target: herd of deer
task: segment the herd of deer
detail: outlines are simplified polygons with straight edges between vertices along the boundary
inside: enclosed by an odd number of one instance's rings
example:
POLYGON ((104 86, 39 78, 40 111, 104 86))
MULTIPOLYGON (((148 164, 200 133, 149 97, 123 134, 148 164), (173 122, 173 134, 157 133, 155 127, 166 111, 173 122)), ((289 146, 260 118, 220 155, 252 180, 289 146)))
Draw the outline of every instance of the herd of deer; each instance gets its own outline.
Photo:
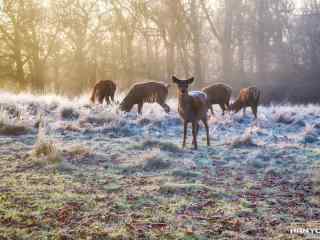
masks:
MULTIPOLYGON (((187 128, 190 122, 192 125, 193 144, 195 149, 197 149, 197 136, 199 128, 199 122, 201 121, 205 126, 207 138, 207 145, 210 145, 208 118, 208 110, 210 109, 213 115, 212 105, 217 104, 220 106, 224 114, 226 110, 237 112, 243 109, 245 114, 246 107, 251 107, 253 113, 256 119, 257 117, 257 112, 260 96, 260 90, 255 87, 251 87, 242 89, 238 97, 231 105, 229 104, 232 90, 229 86, 221 83, 212 85, 203 89, 200 91, 188 91, 189 86, 193 83, 194 79, 181 80, 173 76, 172 81, 177 85, 178 91, 178 111, 184 123, 183 148, 186 144, 187 128)), ((120 109, 124 111, 129 112, 134 105, 138 104, 138 113, 142 114, 142 108, 144 103, 150 103, 157 102, 167 113, 170 111, 170 107, 165 103, 168 93, 169 84, 165 84, 160 82, 146 82, 142 83, 137 83, 132 86, 126 96, 120 104, 120 109)), ((93 103, 97 99, 100 104, 105 100, 107 104, 114 100, 114 97, 116 89, 116 84, 110 80, 102 80, 95 84, 92 93, 91 100, 93 103)))

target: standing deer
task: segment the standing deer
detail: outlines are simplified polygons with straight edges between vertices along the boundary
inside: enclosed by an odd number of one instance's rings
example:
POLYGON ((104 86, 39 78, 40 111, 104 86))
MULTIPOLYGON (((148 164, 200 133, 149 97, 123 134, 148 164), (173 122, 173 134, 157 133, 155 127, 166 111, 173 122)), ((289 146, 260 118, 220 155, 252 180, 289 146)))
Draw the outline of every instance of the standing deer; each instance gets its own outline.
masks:
POLYGON ((108 104, 110 104, 110 98, 113 102, 114 100, 114 96, 116 89, 116 85, 113 81, 109 80, 102 80, 98 82, 97 82, 94 87, 92 93, 91 98, 90 98, 93 103, 95 103, 96 96, 98 98, 98 102, 102 105, 104 98, 106 102, 108 104))
POLYGON ((189 93, 188 90, 189 85, 194 81, 194 77, 187 80, 180 80, 173 75, 172 79, 175 84, 177 84, 178 92, 178 111, 184 123, 183 147, 185 147, 186 143, 186 139, 188 123, 192 122, 192 129, 194 149, 197 149, 197 136, 199 128, 199 121, 202 121, 205 127, 207 136, 207 145, 210 146, 209 132, 209 128, 207 120, 208 116, 207 117, 208 107, 207 98, 206 94, 200 91, 193 91, 189 93))
POLYGON ((247 107, 251 107, 253 113, 256 119, 257 119, 257 114, 260 97, 260 91, 258 88, 254 87, 249 87, 247 88, 241 89, 240 93, 238 97, 234 103, 230 105, 230 109, 231 111, 235 111, 236 113, 242 109, 243 109, 243 114, 245 115, 246 106, 247 107))
POLYGON ((229 103, 232 92, 232 91, 231 87, 221 83, 217 83, 217 84, 212 85, 202 89, 203 92, 207 94, 209 107, 211 111, 212 115, 214 115, 213 109, 212 106, 214 104, 219 104, 223 112, 223 116, 224 114, 226 109, 229 109, 229 103))
POLYGON ((150 103, 156 102, 163 108, 166 113, 170 112, 170 107, 165 103, 168 93, 168 91, 169 85, 164 83, 158 82, 145 82, 141 83, 137 83, 132 86, 129 91, 127 95, 121 103, 119 108, 123 111, 130 112, 133 106, 136 104, 138 105, 138 113, 142 115, 142 112, 143 104, 147 102, 150 103))

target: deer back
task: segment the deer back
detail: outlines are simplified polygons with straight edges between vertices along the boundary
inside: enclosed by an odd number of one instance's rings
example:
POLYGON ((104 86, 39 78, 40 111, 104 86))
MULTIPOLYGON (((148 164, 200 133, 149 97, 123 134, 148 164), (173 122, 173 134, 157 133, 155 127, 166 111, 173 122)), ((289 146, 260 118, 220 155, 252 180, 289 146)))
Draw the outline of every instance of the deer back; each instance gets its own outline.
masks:
POLYGON ((165 84, 160 82, 144 82, 142 83, 137 83, 132 86, 124 99, 121 104, 121 105, 124 111, 128 108, 129 108, 135 104, 147 102, 159 102, 157 103, 163 102, 166 100, 168 93, 168 85, 165 84))
POLYGON ((216 104, 223 103, 227 101, 229 101, 232 91, 231 87, 221 83, 218 83, 205 88, 202 91, 207 94, 208 99, 209 103, 216 104))

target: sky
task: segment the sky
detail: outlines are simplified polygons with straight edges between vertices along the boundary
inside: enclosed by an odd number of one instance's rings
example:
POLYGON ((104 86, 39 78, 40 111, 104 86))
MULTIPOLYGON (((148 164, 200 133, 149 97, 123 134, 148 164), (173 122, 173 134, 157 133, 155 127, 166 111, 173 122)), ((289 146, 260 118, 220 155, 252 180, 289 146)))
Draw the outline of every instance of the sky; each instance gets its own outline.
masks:
POLYGON ((300 8, 302 5, 302 0, 295 0, 296 6, 298 8, 300 8))

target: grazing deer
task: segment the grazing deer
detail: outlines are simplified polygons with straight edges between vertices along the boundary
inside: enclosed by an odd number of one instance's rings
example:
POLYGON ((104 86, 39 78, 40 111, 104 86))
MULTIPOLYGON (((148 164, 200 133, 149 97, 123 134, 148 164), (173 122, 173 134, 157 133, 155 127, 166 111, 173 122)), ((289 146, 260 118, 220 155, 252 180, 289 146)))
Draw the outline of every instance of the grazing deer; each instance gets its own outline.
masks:
POLYGON ((113 81, 109 80, 102 80, 98 82, 97 82, 94 87, 92 93, 91 98, 90 98, 93 103, 95 103, 96 96, 98 98, 98 102, 102 105, 104 98, 106 102, 108 104, 110 104, 110 98, 113 102, 116 89, 116 85, 113 81))
POLYGON ((178 111, 180 115, 184 122, 184 128, 183 145, 184 148, 186 144, 186 139, 188 123, 192 122, 192 128, 193 140, 194 148, 197 149, 197 136, 199 128, 199 121, 202 121, 205 127, 207 136, 207 145, 210 146, 209 132, 209 128, 207 120, 208 105, 207 101, 207 97, 205 93, 200 91, 193 91, 189 93, 188 90, 189 85, 194 81, 194 77, 187 80, 180 80, 173 76, 172 79, 175 84, 177 84, 178 92, 178 111))
POLYGON ((255 117, 256 118, 257 118, 257 114, 258 106, 260 98, 260 90, 255 87, 251 87, 247 88, 241 89, 240 93, 237 99, 234 103, 230 105, 230 109, 231 111, 235 111, 236 113, 242 109, 243 109, 243 114, 245 115, 246 106, 247 107, 251 107, 253 113, 255 117))
POLYGON ((231 87, 221 83, 217 83, 219 84, 215 84, 202 89, 203 92, 207 94, 209 107, 211 111, 212 115, 214 115, 213 109, 212 106, 214 104, 219 104, 223 112, 223 116, 224 114, 226 109, 229 109, 229 103, 232 91, 231 87))
POLYGON ((121 103, 119 108, 123 111, 130 112, 133 106, 136 104, 138 105, 138 113, 142 115, 142 110, 144 102, 145 103, 152 103, 156 102, 157 103, 163 108, 166 113, 170 112, 170 108, 165 102, 168 95, 168 90, 169 86, 170 85, 159 82, 147 82, 143 83, 137 83, 132 86, 129 91, 127 95, 121 103))

